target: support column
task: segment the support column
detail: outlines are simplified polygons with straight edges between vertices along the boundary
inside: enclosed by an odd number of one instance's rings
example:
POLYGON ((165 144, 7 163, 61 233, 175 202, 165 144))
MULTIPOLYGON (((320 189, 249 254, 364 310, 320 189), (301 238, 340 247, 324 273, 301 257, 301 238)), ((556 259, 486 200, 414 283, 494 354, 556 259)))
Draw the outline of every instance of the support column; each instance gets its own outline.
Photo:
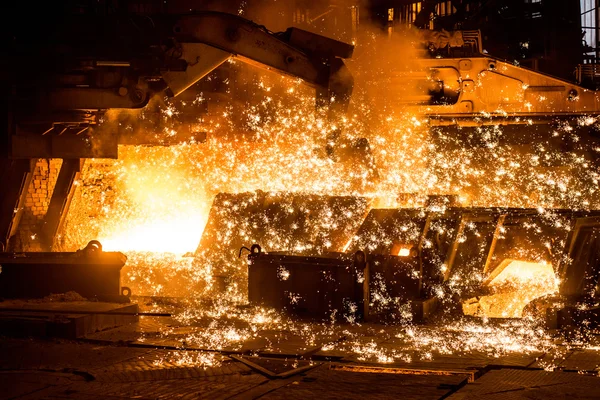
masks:
POLYGON ((6 251, 10 239, 16 232, 24 207, 24 203, 27 195, 27 191, 31 183, 36 160, 34 159, 25 159, 13 160, 6 158, 0 159, 0 186, 2 195, 0 199, 0 251, 6 251))
POLYGON ((79 178, 83 163, 83 159, 64 159, 54 188, 47 212, 43 221, 40 233, 40 240, 43 251, 51 251, 55 245, 57 236, 63 226, 75 189, 74 182, 79 178))
POLYGON ((492 271, 489 270, 491 265, 494 254, 495 249, 497 242, 502 230, 506 215, 500 215, 497 220, 491 243, 489 249, 484 266, 483 273, 485 275, 489 275, 492 271))

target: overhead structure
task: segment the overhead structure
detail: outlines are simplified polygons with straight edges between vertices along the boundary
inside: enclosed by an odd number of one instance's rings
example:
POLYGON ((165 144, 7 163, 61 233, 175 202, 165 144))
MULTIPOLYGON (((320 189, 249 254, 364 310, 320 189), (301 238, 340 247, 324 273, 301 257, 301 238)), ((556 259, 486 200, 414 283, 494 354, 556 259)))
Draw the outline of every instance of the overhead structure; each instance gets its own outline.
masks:
POLYGON ((119 139, 115 132, 94 129, 107 109, 137 109, 146 106, 153 95, 163 93, 170 96, 176 96, 232 57, 259 67, 301 79, 317 91, 317 106, 327 108, 331 118, 347 109, 354 81, 343 60, 352 56, 353 46, 293 27, 282 33, 272 33, 264 27, 237 16, 218 12, 204 12, 190 15, 163 15, 152 17, 137 15, 74 15, 45 31, 46 26, 17 26, 12 34, 14 39, 8 46, 6 57, 11 60, 3 72, 11 89, 4 92, 9 106, 7 130, 1 133, 9 158, 116 158, 119 139))
POLYGON ((421 33, 424 46, 428 48, 417 60, 419 68, 409 71, 399 70, 397 74, 391 77, 391 88, 411 87, 416 94, 402 97, 399 101, 406 102, 416 113, 428 117, 431 125, 443 125, 473 126, 507 124, 527 125, 552 122, 558 118, 587 116, 600 114, 600 95, 597 91, 588 89, 572 82, 519 66, 517 62, 502 60, 484 52, 480 31, 435 32, 424 29, 421 33))
MULTIPOLYGON (((82 160, 89 158, 117 158, 120 133, 100 125, 108 109, 139 109, 145 107, 154 95, 177 96, 226 61, 234 57, 244 62, 300 79, 316 90, 316 104, 334 124, 347 109, 353 87, 353 79, 343 60, 352 56, 353 46, 296 28, 291 28, 281 33, 270 32, 264 27, 237 16, 218 12, 205 12, 185 15, 160 15, 154 16, 113 14, 109 15, 82 14, 60 15, 60 21, 49 18, 38 18, 34 24, 8 24, 9 34, 2 58, 11 62, 2 64, 1 89, 5 107, 0 114, 3 128, 0 132, 0 178, 8 194, 1 199, 0 242, 4 247, 17 228, 23 203, 33 171, 29 160, 41 158, 60 158, 64 160, 41 234, 44 249, 50 251, 73 194, 73 184, 80 171, 82 160)), ((136 137, 126 139, 123 143, 136 144, 136 137)), ((335 140, 339 131, 332 130, 331 139, 335 140)))

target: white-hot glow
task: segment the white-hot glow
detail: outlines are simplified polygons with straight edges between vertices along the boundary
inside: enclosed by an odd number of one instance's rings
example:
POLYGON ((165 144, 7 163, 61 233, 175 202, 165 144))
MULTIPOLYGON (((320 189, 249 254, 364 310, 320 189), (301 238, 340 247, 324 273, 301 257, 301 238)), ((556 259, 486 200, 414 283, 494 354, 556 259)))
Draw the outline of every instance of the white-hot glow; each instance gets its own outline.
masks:
POLYGON ((190 210, 189 214, 184 212, 179 215, 163 215, 156 218, 149 217, 141 220, 129 220, 115 227, 115 232, 108 236, 99 238, 105 251, 144 251, 161 253, 166 252, 181 254, 194 251, 198 246, 203 229, 206 222, 206 216, 197 211, 190 210))
POLYGON ((489 295, 471 299, 463 303, 463 310, 466 314, 494 318, 522 318, 524 308, 534 299, 558 292, 558 280, 550 263, 542 262, 531 262, 519 260, 506 260, 497 268, 504 268, 495 278, 490 281, 489 286, 494 293, 489 295))

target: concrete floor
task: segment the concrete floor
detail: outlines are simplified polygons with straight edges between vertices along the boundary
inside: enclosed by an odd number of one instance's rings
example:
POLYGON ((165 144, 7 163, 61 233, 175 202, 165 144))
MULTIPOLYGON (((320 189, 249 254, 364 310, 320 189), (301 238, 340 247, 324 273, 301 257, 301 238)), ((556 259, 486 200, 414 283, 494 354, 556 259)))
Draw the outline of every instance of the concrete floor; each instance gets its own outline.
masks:
MULTIPOLYGON (((294 362, 290 360, 260 357, 236 358, 219 354, 212 360, 219 362, 216 367, 187 365, 174 361, 186 357, 195 358, 198 352, 94 344, 70 341, 10 339, 0 341, 0 399, 244 399, 296 399, 317 398, 326 399, 355 398, 386 399, 391 398, 414 399, 555 399, 559 398, 586 399, 600 399, 600 378, 592 375, 561 371, 549 372, 540 369, 515 366, 492 366, 449 370, 446 366, 433 363, 426 369, 385 367, 390 373, 382 373, 378 366, 348 362, 294 362)), ((600 362, 600 357, 596 353, 595 362, 600 362)))
MULTIPOLYGON (((9 399, 302 399, 310 398, 331 399, 386 399, 391 398, 414 399, 600 399, 600 353, 595 334, 587 334, 585 347, 578 341, 557 341, 519 351, 503 351, 474 346, 466 341, 460 351, 441 351, 454 340, 465 340, 459 336, 435 336, 448 328, 439 323, 414 327, 418 340, 443 342, 415 347, 399 325, 298 323, 292 326, 283 320, 276 330, 271 326, 246 337, 218 343, 204 334, 212 330, 247 328, 248 323, 234 318, 209 318, 205 316, 184 323, 179 319, 168 317, 141 317, 138 322, 89 334, 78 339, 3 337, 0 341, 0 400, 9 399), (395 356, 388 359, 380 357, 391 354, 395 356)), ((503 341, 517 340, 501 337, 503 341)))

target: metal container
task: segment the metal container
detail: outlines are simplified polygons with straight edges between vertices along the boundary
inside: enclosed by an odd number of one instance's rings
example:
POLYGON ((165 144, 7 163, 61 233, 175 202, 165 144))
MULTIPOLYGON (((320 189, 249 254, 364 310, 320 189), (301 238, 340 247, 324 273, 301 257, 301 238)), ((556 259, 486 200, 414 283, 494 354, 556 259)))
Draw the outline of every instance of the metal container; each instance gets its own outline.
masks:
POLYGON ((0 297, 7 298, 39 298, 52 294, 74 291, 86 298, 93 298, 99 296, 120 296, 122 292, 120 281, 120 272, 127 259, 125 255, 119 252, 102 252, 100 248, 88 245, 86 249, 75 252, 38 252, 16 253, 0 253, 0 297))
POLYGON ((360 318, 362 311, 363 287, 361 278, 362 270, 356 268, 352 257, 344 254, 328 257, 311 257, 280 254, 268 254, 259 252, 252 253, 249 257, 248 276, 248 296, 251 304, 259 304, 284 310, 299 316, 319 319, 360 318))

